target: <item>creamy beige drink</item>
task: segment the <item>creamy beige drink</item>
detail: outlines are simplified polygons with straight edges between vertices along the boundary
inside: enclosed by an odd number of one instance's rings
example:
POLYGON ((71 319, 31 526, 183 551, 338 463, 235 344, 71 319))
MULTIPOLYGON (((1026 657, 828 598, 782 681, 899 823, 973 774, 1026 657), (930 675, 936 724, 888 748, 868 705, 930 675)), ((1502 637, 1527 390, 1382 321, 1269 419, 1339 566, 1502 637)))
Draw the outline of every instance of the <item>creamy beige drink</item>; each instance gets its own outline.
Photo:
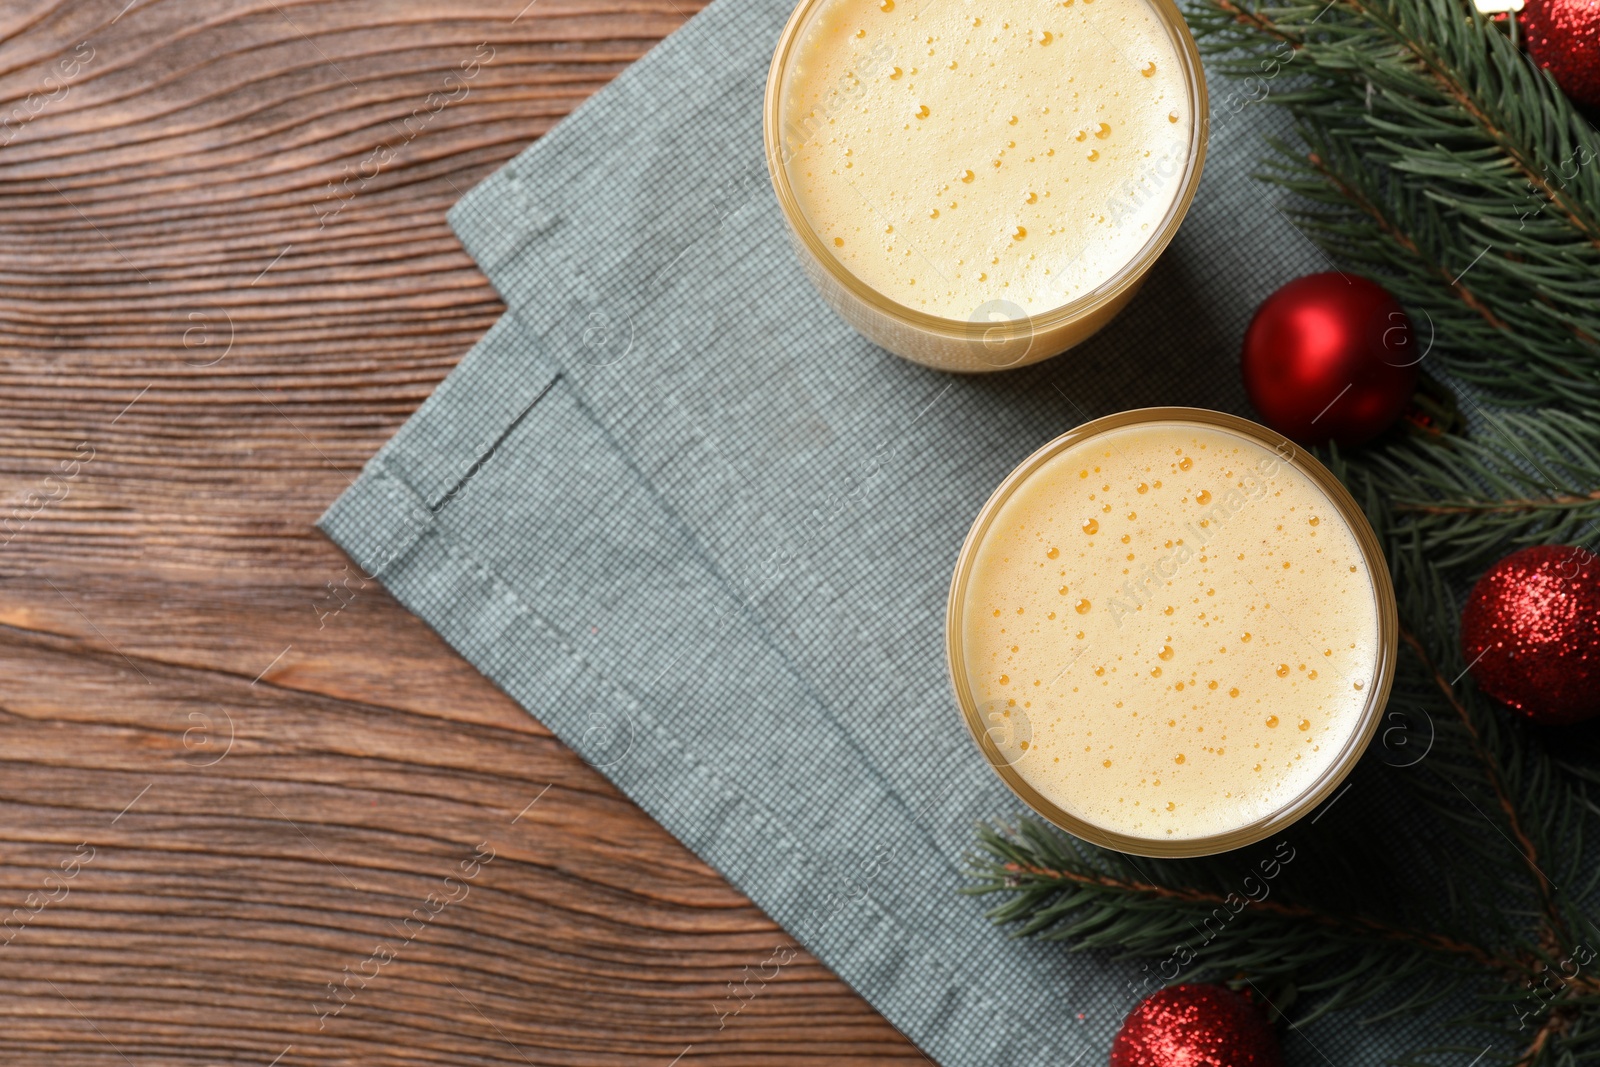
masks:
POLYGON ((1303 470, 1257 440, 1214 425, 1138 422, 1095 435, 1048 458, 1020 482, 996 510, 973 551, 960 611, 960 651, 951 653, 1003 758, 1041 797, 1084 823, 1133 838, 1178 840, 1228 834, 1279 812, 1323 779, 1370 715, 1368 709, 1380 672, 1380 601, 1366 555, 1340 509, 1303 470))
POLYGON ((950 319, 1019 318, 1055 309, 1094 289, 1135 259, 1157 230, 1183 185, 1195 118, 1185 67, 1171 33, 1148 0, 824 0, 798 39, 779 105, 787 176, 805 218, 830 253, 863 284, 907 308, 950 319))

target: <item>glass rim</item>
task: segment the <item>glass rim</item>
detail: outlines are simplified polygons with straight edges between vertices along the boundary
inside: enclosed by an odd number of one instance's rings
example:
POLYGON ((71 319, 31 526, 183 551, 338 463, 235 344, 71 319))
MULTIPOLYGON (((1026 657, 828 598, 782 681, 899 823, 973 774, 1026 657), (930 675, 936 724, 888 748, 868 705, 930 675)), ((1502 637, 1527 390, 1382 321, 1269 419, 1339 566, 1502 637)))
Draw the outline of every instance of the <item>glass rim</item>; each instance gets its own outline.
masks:
POLYGON ((1086 422, 1044 444, 1013 469, 989 497, 972 524, 958 556, 947 601, 946 660, 957 703, 978 748, 1009 789, 1048 822, 1082 840, 1123 853, 1158 858, 1198 857, 1233 850, 1259 841, 1290 826, 1315 808, 1339 786, 1362 756, 1377 729, 1393 683, 1398 652, 1399 621, 1392 580, 1381 545, 1363 511, 1342 483, 1312 454, 1268 428, 1244 418, 1208 409, 1181 407, 1151 407, 1125 411, 1086 422), (1377 616, 1378 636, 1372 682, 1358 722, 1324 772, 1292 800, 1264 817, 1222 833, 1178 839, 1141 837, 1103 828, 1063 809, 1040 794, 1002 755, 979 714, 966 671, 962 634, 967 589, 978 547, 998 513, 1017 488, 1048 461, 1068 448, 1103 434, 1131 426, 1161 423, 1189 424, 1232 432, 1272 450, 1320 489, 1351 532, 1368 571, 1377 616))
MULTIPOLYGON (((1087 316, 1136 285, 1173 239, 1196 194, 1209 142, 1209 111, 1208 90, 1197 45, 1175 0, 1145 0, 1171 37, 1180 58, 1184 82, 1195 118, 1190 131, 1188 160, 1178 192, 1154 232, 1127 263, 1093 289, 1057 307, 1011 322, 1026 322, 1032 331, 1045 331, 1087 316)), ((781 108, 783 79, 802 30, 815 10, 834 0, 800 0, 785 26, 775 48, 766 83, 763 118, 763 131, 768 171, 788 227, 835 282, 880 313, 923 330, 960 338, 980 339, 995 323, 946 318, 919 311, 893 300, 864 283, 837 259, 806 219, 791 186, 784 161, 781 108)))

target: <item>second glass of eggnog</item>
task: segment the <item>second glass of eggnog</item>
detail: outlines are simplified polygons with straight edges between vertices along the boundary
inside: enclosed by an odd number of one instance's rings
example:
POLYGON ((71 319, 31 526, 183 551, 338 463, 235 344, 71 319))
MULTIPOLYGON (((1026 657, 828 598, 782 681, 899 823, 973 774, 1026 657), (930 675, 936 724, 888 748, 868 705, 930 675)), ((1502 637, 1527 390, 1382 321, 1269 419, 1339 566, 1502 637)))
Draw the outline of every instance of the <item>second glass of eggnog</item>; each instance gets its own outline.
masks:
POLYGON ((1180 224, 1200 178, 1207 128, 1206 90, 1193 40, 1173 0, 802 0, 779 41, 768 78, 764 122, 769 169, 804 270, 827 302, 865 337, 905 358, 941 369, 976 372, 1026 365, 1059 353, 1097 331, 1127 303, 1180 224))
POLYGON ((1005 480, 978 515, 957 563, 949 604, 947 646, 956 697, 978 743, 1007 784, 1042 815, 1077 836, 1125 852, 1156 856, 1204 855, 1239 847, 1277 832, 1329 798, 1372 738, 1392 681, 1398 632, 1394 593, 1378 540, 1350 494, 1316 459, 1264 427, 1230 415, 1197 409, 1161 408, 1127 412, 1086 423, 1034 453, 1005 480))

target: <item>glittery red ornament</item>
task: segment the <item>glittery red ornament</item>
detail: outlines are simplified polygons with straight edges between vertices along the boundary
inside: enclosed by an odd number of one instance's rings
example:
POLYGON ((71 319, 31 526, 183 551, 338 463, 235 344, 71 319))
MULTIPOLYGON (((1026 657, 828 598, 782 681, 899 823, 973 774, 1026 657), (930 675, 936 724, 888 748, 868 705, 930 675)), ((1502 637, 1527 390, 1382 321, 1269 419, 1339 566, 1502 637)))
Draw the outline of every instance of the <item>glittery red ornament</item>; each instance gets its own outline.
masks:
POLYGON ((1556 545, 1525 548, 1502 559, 1477 581, 1462 617, 1462 646, 1475 681, 1485 692, 1537 722, 1548 725, 1572 724, 1600 713, 1600 558, 1582 548, 1556 545))
POLYGON ((1328 272, 1304 276, 1278 289, 1260 306, 1245 335, 1240 365, 1249 398, 1269 426, 1295 440, 1312 445, 1334 441, 1347 446, 1368 442, 1393 424, 1407 407, 1417 384, 1417 365, 1423 353, 1415 347, 1410 323, 1399 303, 1380 285, 1357 276, 1328 272))
POLYGON ((1113 1042, 1109 1067, 1282 1067, 1283 1060, 1276 1036, 1254 1003, 1226 987, 1206 984, 1186 984, 1165 988, 1142 1001, 1129 1015, 1113 1042))
POLYGON ((1600 110, 1600 0, 1529 0, 1519 16, 1519 21, 1526 36, 1526 50, 1538 65, 1549 70, 1558 84, 1571 100, 1584 108, 1600 110))

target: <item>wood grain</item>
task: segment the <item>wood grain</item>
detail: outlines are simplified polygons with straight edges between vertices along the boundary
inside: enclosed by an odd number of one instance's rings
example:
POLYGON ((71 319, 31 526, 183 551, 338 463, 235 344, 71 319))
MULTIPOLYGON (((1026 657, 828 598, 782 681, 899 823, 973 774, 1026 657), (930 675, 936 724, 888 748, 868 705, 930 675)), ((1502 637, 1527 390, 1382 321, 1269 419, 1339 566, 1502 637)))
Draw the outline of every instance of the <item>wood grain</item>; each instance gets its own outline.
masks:
POLYGON ((503 310, 444 222, 449 204, 698 10, 691 0, 479 0, 457 4, 360 0, 14 0, 0 10, 0 920, 0 1056, 7 1064, 418 1064, 849 1063, 923 1057, 863 1002, 802 951, 726 1021, 727 988, 790 942, 781 930, 464 663, 374 583, 361 583, 311 523, 503 310))

